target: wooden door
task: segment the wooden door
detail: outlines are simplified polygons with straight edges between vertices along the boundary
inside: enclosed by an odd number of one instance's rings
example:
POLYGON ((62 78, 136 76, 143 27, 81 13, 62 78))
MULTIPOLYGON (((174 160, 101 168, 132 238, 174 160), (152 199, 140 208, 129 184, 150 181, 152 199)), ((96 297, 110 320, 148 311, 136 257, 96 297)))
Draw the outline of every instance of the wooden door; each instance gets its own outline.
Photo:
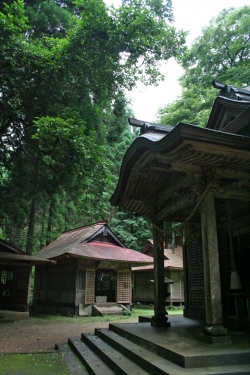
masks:
POLYGON ((117 273, 117 303, 131 303, 131 298, 132 294, 131 287, 131 271, 129 270, 118 270, 117 273))

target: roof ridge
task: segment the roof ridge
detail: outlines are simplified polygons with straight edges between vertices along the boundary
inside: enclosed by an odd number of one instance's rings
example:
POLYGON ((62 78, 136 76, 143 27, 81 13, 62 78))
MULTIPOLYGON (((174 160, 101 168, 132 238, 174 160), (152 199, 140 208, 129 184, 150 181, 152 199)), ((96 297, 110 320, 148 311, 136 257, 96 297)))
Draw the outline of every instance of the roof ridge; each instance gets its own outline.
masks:
POLYGON ((88 224, 88 225, 76 228, 66 231, 63 231, 62 234, 64 234, 77 231, 85 228, 93 227, 97 225, 106 225, 108 224, 108 220, 104 220, 104 221, 97 222, 90 224, 88 224))

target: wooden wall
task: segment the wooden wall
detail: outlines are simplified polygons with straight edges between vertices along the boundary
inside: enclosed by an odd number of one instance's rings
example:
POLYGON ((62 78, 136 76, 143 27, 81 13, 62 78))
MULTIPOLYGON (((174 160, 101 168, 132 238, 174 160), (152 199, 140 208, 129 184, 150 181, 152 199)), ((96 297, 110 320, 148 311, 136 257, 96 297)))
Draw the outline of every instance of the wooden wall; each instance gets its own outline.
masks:
MULTIPOLYGON (((134 291, 133 299, 135 303, 137 302, 154 303, 154 285, 152 281, 154 277, 153 271, 143 271, 138 272, 134 272, 134 291)), ((174 284, 169 284, 168 289, 171 294, 169 300, 172 303, 184 303, 184 288, 183 275, 183 271, 176 270, 166 271, 166 276, 174 281, 174 284)))
POLYGON ((76 259, 71 259, 67 260, 61 260, 55 265, 45 265, 36 267, 33 300, 33 305, 35 309, 41 312, 52 313, 75 314, 76 272, 77 266, 76 259))
POLYGON ((1 298, 0 305, 0 309, 4 309, 18 311, 29 311, 29 291, 31 271, 31 267, 25 266, 27 267, 16 267, 11 270, 11 268, 7 271, 4 269, 0 271, 3 284, 1 283, 3 289, 9 289, 9 296, 5 297, 6 298, 1 298))

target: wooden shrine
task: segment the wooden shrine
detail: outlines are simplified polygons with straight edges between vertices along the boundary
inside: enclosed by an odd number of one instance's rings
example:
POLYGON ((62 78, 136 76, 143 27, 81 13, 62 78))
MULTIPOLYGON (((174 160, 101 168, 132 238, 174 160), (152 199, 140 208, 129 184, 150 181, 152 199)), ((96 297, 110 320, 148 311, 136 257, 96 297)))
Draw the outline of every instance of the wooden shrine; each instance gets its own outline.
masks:
POLYGON ((166 324, 163 290, 164 266, 164 250, 162 244, 165 233, 164 222, 179 223, 184 240, 185 305, 184 316, 204 319, 204 332, 211 337, 223 336, 227 334, 227 325, 232 324, 231 317, 235 316, 234 324, 238 327, 250 325, 249 308, 250 286, 250 91, 214 82, 214 87, 220 90, 218 97, 215 99, 206 128, 180 123, 173 127, 129 119, 131 125, 141 127, 140 136, 134 141, 125 154, 122 165, 118 185, 111 199, 111 204, 120 208, 149 218, 152 222, 154 235, 154 244, 155 314, 151 325, 160 326, 166 324))

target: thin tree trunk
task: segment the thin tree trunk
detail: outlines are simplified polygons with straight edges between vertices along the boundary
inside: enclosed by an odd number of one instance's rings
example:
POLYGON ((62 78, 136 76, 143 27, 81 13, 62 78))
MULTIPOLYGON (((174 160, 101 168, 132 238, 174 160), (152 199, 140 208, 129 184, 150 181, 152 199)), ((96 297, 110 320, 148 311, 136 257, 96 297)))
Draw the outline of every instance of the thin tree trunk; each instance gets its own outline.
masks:
POLYGON ((50 201, 49 212, 48 223, 47 230, 46 243, 46 247, 51 241, 52 224, 53 210, 54 203, 53 201, 53 197, 50 201))
POLYGON ((31 254, 32 254, 33 250, 34 231, 35 223, 35 201, 33 198, 31 205, 29 219, 28 232, 27 236, 26 249, 26 253, 31 254))

